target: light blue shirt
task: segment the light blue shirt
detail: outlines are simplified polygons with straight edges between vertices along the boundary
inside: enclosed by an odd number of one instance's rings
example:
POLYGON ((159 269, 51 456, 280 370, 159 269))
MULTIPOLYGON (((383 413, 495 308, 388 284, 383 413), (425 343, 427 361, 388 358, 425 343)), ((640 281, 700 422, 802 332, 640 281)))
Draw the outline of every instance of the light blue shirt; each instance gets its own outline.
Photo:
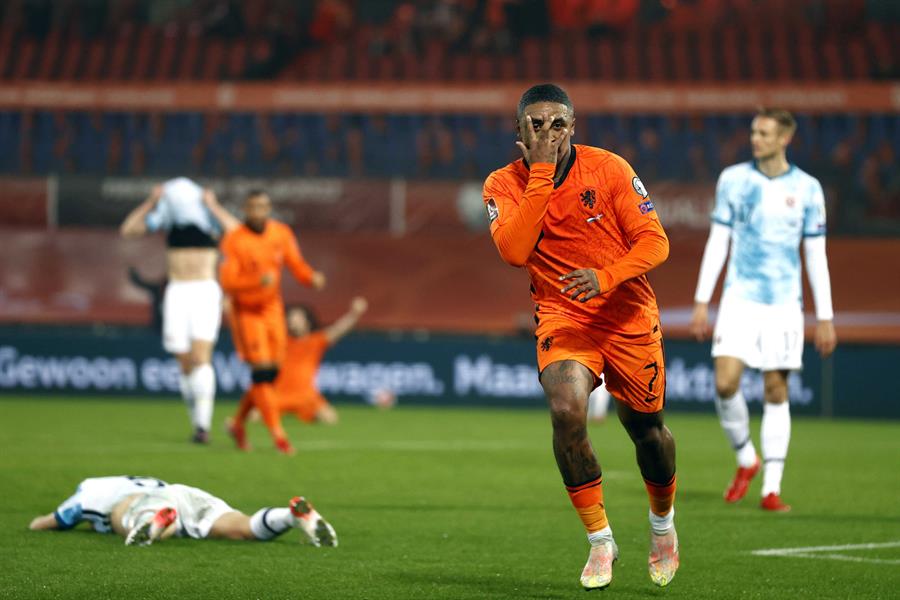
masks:
POLYGON ((145 220, 147 228, 151 232, 160 230, 169 231, 174 227, 182 227, 193 225, 208 235, 213 236, 219 235, 222 231, 220 225, 202 202, 203 188, 193 181, 185 177, 181 177, 164 182, 162 188, 162 196, 152 211, 148 213, 145 220))
POLYGON ((770 178, 757 169, 753 161, 727 167, 721 174, 717 185, 715 204, 712 215, 713 221, 732 228, 731 247, 724 293, 755 302, 766 304, 802 303, 801 265, 799 248, 802 238, 825 235, 826 219, 823 191, 819 181, 794 165, 784 174, 770 178))
POLYGON ((166 482, 150 477, 120 476, 89 478, 81 482, 74 495, 63 502, 53 513, 59 530, 71 529, 83 521, 88 521, 96 531, 103 533, 113 531, 110 520, 112 509, 129 495, 148 492, 166 486, 166 482))

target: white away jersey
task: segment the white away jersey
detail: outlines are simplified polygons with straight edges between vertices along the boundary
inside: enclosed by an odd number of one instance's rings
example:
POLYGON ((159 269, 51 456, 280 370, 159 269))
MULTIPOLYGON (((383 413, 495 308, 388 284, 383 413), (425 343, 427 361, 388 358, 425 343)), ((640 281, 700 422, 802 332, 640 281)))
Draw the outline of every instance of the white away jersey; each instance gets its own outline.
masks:
POLYGON ((765 304, 801 303, 802 299, 801 269, 799 248, 802 237, 825 235, 826 221, 823 189, 817 180, 794 165, 783 175, 771 179, 758 170, 752 161, 727 167, 722 173, 717 184, 715 205, 712 215, 713 221, 731 228, 731 249, 724 290, 730 295, 765 304))
POLYGON ((162 187, 162 195, 154 208, 147 216, 145 221, 149 231, 168 231, 175 227, 184 227, 192 225, 207 235, 217 235, 221 233, 221 227, 203 203, 202 198, 203 190, 197 183, 185 177, 179 177, 165 182, 162 187))
POLYGON ((89 521, 96 531, 106 533, 111 531, 110 514, 115 505, 130 495, 166 487, 167 483, 152 477, 120 476, 89 478, 80 483, 75 493, 58 507, 54 514, 59 529, 63 530, 72 528, 82 521, 89 521))

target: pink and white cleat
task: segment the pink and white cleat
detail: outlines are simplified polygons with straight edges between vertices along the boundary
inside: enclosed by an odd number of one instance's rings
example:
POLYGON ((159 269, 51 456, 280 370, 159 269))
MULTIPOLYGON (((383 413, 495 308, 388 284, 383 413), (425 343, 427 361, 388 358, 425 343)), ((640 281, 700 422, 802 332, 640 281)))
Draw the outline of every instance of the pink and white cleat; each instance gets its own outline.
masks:
POLYGON ((658 535, 651 531, 650 551, 648 561, 649 575, 654 584, 663 587, 671 582, 679 566, 679 550, 677 534, 673 525, 664 535, 658 535))
POLYGON ((177 513, 175 509, 170 507, 166 507, 159 510, 151 517, 137 524, 128 534, 125 541, 125 545, 131 546, 132 545, 144 546, 149 545, 159 540, 163 533, 177 518, 177 513))
POLYGON ((314 509, 312 505, 305 497, 298 496, 291 499, 289 507, 295 519, 295 525, 302 530, 310 542, 315 546, 337 546, 338 542, 336 533, 333 527, 314 509))
POLYGON ((591 546, 589 557, 580 578, 581 583, 586 591, 604 589, 610 585, 612 578, 612 567, 618 556, 617 544, 611 539, 591 546))

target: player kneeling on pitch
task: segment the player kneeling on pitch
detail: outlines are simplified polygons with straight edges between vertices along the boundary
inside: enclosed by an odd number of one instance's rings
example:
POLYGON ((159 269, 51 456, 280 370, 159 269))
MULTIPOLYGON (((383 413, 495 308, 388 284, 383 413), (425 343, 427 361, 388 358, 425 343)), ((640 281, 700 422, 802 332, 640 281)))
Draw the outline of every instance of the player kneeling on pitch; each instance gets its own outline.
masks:
POLYGON ((332 526, 315 510, 310 502, 301 496, 292 498, 287 507, 262 508, 249 516, 233 508, 223 500, 201 489, 179 484, 169 484, 153 477, 110 476, 86 479, 80 483, 74 495, 66 500, 52 513, 34 518, 29 527, 33 530, 69 530, 84 522, 89 522, 95 531, 102 533, 114 532, 125 537, 125 545, 147 545, 174 535, 199 539, 270 540, 296 527, 315 546, 337 546, 337 536, 332 526))

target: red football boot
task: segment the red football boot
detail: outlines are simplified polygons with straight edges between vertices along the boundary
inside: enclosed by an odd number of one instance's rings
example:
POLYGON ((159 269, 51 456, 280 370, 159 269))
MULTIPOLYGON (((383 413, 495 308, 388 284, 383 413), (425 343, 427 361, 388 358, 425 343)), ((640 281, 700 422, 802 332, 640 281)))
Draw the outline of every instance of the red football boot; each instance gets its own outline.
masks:
POLYGON ((764 510, 774 512, 787 512, 791 510, 790 506, 783 503, 779 494, 772 492, 765 496, 762 500, 760 506, 764 510))
POLYGON ((252 449, 246 438, 246 432, 242 423, 238 423, 234 418, 227 418, 225 424, 227 433, 234 441, 238 449, 242 451, 248 451, 252 449))
POLYGON ((750 467, 739 467, 732 482, 724 494, 725 501, 729 503, 734 503, 742 499, 746 494, 750 483, 759 471, 761 464, 760 458, 757 455, 755 464, 750 467))

